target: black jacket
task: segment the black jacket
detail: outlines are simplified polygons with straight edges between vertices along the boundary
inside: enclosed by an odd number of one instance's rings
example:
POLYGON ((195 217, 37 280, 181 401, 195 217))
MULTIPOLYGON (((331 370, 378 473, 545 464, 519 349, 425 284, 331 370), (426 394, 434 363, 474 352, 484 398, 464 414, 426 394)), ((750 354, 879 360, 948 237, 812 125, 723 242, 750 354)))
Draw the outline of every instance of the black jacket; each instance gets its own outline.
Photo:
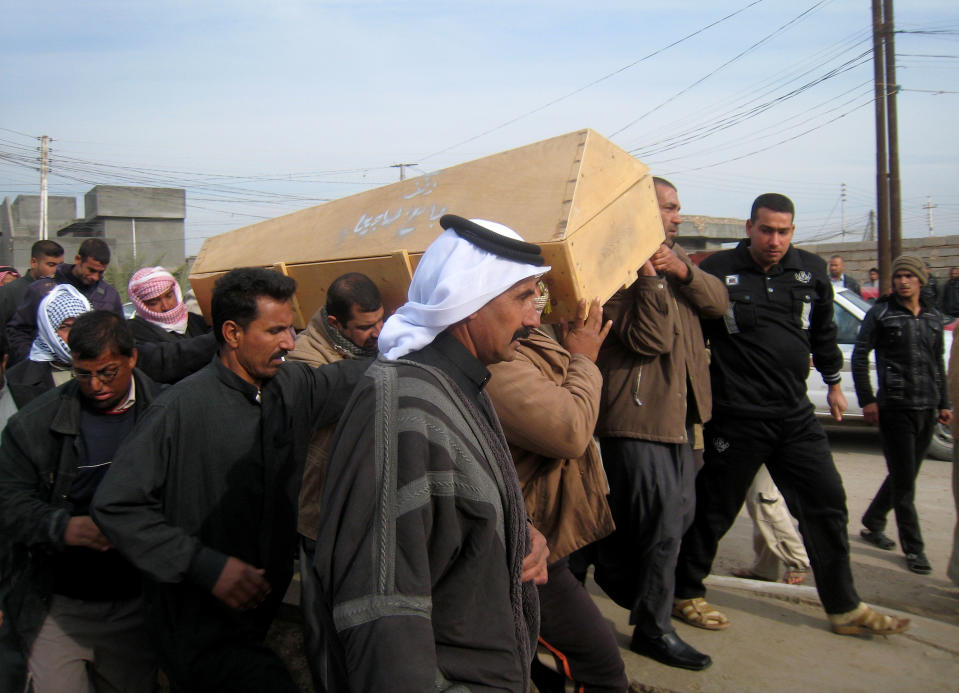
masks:
POLYGON ((941 313, 924 301, 918 316, 903 306, 895 295, 880 297, 866 315, 861 326, 852 357, 852 369, 858 399, 861 407, 877 401, 881 408, 908 409, 950 409, 945 377, 943 349, 943 329, 941 313), (869 351, 876 351, 876 366, 878 381, 878 394, 874 395, 869 378, 869 351))
MULTIPOLYGON (((47 610, 52 579, 50 567, 53 556, 64 549, 63 534, 70 516, 68 496, 84 453, 80 430, 80 404, 79 383, 73 380, 40 396, 9 419, 0 443, 0 550, 6 553, 0 573, 0 594, 4 594, 19 632, 30 632, 42 621, 47 610)), ((136 389, 135 416, 138 420, 149 406, 160 387, 139 371, 134 370, 136 389)))
POLYGON ((119 295, 113 287, 102 279, 92 285, 85 285, 73 275, 74 264, 63 264, 58 266, 53 277, 40 278, 29 285, 22 302, 8 322, 6 330, 9 352, 9 365, 26 358, 37 332, 36 316, 38 307, 44 296, 58 284, 71 284, 88 299, 93 309, 101 309, 110 310, 123 317, 122 303, 119 295))
POLYGON ((949 318, 954 318, 959 317, 959 279, 949 279, 943 287, 941 301, 941 310, 949 318))
POLYGON ((703 260, 700 268, 722 279, 729 293, 729 309, 723 318, 702 321, 704 335, 712 348, 710 368, 714 417, 724 414, 768 419, 789 415, 812 406, 806 395, 806 381, 809 371, 809 356, 827 384, 839 382, 843 358, 836 341, 837 328, 833 320, 833 295, 825 261, 813 254, 791 246, 780 262, 765 272, 752 260, 747 239, 734 249, 718 252, 703 260))
POLYGON ((136 315, 128 321, 130 327, 138 344, 145 342, 174 342, 206 334, 212 330, 206 323, 203 317, 194 313, 188 313, 187 330, 182 334, 164 329, 144 319, 140 315, 136 315))
POLYGON ((38 396, 55 387, 52 373, 53 369, 51 362, 43 361, 33 361, 28 359, 17 363, 6 372, 7 385, 18 409, 21 409, 38 396))

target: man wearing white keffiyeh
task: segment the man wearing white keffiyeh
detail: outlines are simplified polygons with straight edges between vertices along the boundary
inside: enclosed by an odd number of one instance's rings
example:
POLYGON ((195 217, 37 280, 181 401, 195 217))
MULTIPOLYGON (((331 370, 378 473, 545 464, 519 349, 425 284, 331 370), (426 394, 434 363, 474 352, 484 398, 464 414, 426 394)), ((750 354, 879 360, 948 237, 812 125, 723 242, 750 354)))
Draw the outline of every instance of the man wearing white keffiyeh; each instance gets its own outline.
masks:
POLYGON ((526 692, 538 629, 538 602, 534 582, 545 582, 547 553, 543 536, 528 523, 516 472, 500 425, 484 387, 489 378, 488 364, 514 359, 519 339, 540 323, 534 304, 537 277, 548 271, 538 248, 500 224, 445 215, 439 222, 446 231, 429 246, 417 266, 406 303, 387 320, 377 342, 381 355, 362 376, 339 424, 322 497, 314 566, 320 589, 308 627, 317 629, 310 657, 319 691, 389 690, 393 691, 458 690, 526 692))
POLYGON ((76 317, 91 310, 90 302, 73 286, 68 284, 58 284, 41 300, 37 314, 37 333, 30 350, 28 359, 17 363, 7 371, 7 380, 10 392, 18 408, 22 408, 29 402, 44 392, 72 379, 72 366, 71 353, 66 341, 76 317))
POLYGON ((37 316, 38 333, 29 352, 29 360, 53 362, 69 367, 71 363, 70 349, 66 342, 69 330, 77 316, 92 309, 89 301, 72 285, 60 284, 48 293, 40 303, 37 316))

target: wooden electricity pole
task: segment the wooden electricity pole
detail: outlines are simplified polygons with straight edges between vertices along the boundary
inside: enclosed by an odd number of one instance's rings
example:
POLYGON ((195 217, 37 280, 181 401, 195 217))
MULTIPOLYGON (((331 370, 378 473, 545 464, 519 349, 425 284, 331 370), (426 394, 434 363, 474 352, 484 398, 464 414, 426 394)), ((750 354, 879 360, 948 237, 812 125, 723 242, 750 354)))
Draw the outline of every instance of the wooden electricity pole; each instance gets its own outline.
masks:
POLYGON ((883 15, 885 50, 885 98, 886 104, 889 169, 890 239, 890 255, 893 260, 901 254, 901 226, 902 222, 899 165, 897 110, 897 94, 899 87, 896 80, 893 5, 893 0, 883 0, 883 15))
POLYGON ((875 104, 876 136, 877 231, 878 266, 880 275, 880 295, 886 295, 891 289, 890 275, 891 265, 889 238, 888 168, 886 150, 887 133, 886 128, 885 87, 886 82, 885 69, 882 11, 882 0, 872 0, 875 104))

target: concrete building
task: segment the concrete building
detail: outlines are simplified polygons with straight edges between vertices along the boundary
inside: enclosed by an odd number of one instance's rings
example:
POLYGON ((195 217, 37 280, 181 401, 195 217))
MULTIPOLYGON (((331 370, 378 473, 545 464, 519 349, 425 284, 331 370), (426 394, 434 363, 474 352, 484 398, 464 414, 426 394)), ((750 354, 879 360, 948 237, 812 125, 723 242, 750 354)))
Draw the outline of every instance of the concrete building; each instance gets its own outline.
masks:
POLYGON ((680 246, 689 253, 697 253, 722 249, 723 243, 737 242, 745 237, 745 220, 730 218, 719 218, 700 215, 690 215, 684 214, 676 239, 680 246))
MULTIPOLYGON (((98 185, 91 189, 84 197, 84 218, 77 218, 75 197, 48 196, 48 237, 64 246, 66 260, 71 262, 80 244, 88 237, 102 238, 107 242, 115 259, 131 267, 161 264, 171 269, 183 264, 185 257, 185 190, 173 188, 154 188, 98 185)), ((12 203, 6 197, 0 208, 0 264, 10 264, 23 271, 29 264, 30 247, 38 239, 40 197, 19 195, 12 203)))

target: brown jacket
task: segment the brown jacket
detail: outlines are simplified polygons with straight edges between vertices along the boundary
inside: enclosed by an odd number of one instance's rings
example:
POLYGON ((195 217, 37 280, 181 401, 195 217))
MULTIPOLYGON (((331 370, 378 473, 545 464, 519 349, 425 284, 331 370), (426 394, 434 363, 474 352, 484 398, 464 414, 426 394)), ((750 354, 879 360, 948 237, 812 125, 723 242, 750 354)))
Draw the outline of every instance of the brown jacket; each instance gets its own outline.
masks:
MULTIPOLYGON (((299 499, 298 533, 315 541, 318 526, 323 483, 333 436, 336 426, 332 425, 315 431, 308 447, 299 499)), ((328 338, 318 310, 311 319, 306 329, 297 336, 294 350, 288 353, 288 358, 293 361, 303 361, 313 366, 317 366, 336 362, 350 355, 335 348, 328 338)))
POLYGON ((573 355, 538 329, 522 342, 515 360, 489 365, 492 376, 486 389, 491 397, 510 446, 525 500, 526 509, 535 527, 545 535, 549 545, 551 562, 611 533, 614 527, 606 496, 608 489, 600 458, 592 437, 598 411, 601 375, 587 356, 573 355))
POLYGON ((613 320, 613 328, 603 345, 597 362, 604 379, 600 414, 596 432, 600 437, 623 437, 667 443, 687 442, 686 424, 707 422, 711 415, 711 394, 708 361, 699 317, 718 318, 728 309, 728 293, 721 280, 695 267, 681 248, 673 245, 673 249, 691 271, 686 283, 673 278, 639 276, 631 286, 619 291, 604 305, 604 317, 613 320), (687 413, 687 401, 696 409, 687 413), (686 384, 692 385, 691 398, 686 384))

